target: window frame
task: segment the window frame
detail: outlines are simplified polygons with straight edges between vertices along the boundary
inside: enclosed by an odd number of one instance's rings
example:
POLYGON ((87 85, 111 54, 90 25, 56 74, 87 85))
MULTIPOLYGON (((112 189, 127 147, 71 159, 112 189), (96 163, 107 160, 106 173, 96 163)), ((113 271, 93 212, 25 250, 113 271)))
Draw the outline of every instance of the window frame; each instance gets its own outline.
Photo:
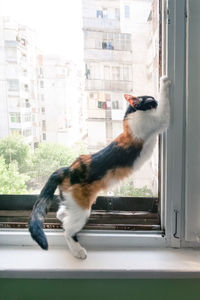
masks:
MULTIPOLYGON (((169 130, 161 136, 161 151, 160 155, 161 169, 161 186, 160 197, 162 204, 162 229, 165 230, 165 234, 161 233, 133 233, 111 232, 107 231, 101 232, 89 231, 82 231, 79 235, 85 244, 90 244, 94 245, 103 244, 108 246, 112 244, 118 246, 156 246, 163 247, 167 246, 176 247, 180 247, 181 243, 183 223, 183 201, 184 167, 183 161, 184 157, 184 127, 185 121, 184 117, 185 105, 185 35, 185 13, 186 5, 185 1, 162 0, 162 34, 163 38, 162 45, 162 60, 163 64, 162 69, 162 74, 167 74, 173 83, 170 90, 171 106, 171 122, 169 130)), ((0 230, 0 243, 7 244, 33 244, 27 231, 23 230, 0 230)), ((61 232, 46 232, 50 240, 50 244, 63 244, 63 234, 61 237, 61 232)))

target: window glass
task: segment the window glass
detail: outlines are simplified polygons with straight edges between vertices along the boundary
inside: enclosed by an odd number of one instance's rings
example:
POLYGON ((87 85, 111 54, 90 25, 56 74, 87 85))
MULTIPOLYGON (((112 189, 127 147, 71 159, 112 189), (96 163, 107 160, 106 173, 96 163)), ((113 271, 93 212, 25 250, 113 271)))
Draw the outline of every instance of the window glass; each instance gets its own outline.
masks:
MULTIPOLYGON (((62 166, 69 166, 80 154, 96 152, 103 148, 119 135, 123 129, 122 121, 127 107, 127 103, 124 98, 124 94, 143 95, 148 94, 157 97, 160 64, 159 41, 160 28, 159 15, 159 1, 155 0, 137 1, 115 0, 111 1, 97 0, 58 1, 53 0, 47 9, 47 1, 31 0, 1 0, 1 7, 3 14, 0 18, 0 76, 1 80, 0 99, 0 110, 2 116, 0 124, 0 162, 7 164, 7 168, 15 161, 17 173, 23 173, 23 193, 39 193, 48 176, 56 169, 62 166), (20 155, 14 155, 20 149, 20 155)), ((158 148, 156 144, 153 153, 146 162, 143 167, 125 181, 103 192, 104 195, 152 197, 158 195, 158 148)))

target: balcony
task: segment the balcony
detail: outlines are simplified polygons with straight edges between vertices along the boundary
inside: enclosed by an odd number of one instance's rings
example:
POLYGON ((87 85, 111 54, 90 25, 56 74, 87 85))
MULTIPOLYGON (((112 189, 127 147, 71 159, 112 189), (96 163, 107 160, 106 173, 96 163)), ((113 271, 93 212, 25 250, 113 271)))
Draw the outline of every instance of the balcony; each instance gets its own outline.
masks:
POLYGON ((102 109, 89 109, 88 112, 88 119, 105 119, 106 117, 106 110, 102 109))
POLYGON ((22 129, 22 123, 20 122, 9 122, 9 128, 12 129, 22 129))
POLYGON ((84 30, 90 29, 96 29, 101 30, 102 28, 103 32, 106 28, 106 31, 111 31, 111 32, 115 31, 119 31, 120 29, 120 23, 119 19, 112 19, 94 18, 85 18, 84 16, 83 21, 83 26, 84 30))
POLYGON ((103 49, 85 49, 84 55, 84 59, 86 60, 101 61, 109 61, 126 62, 130 62, 132 65, 132 52, 130 51, 123 51, 103 49))
POLYGON ((99 80, 91 79, 85 81, 85 87, 86 91, 114 91, 128 93, 128 92, 132 92, 132 81, 128 81, 110 80, 99 80))

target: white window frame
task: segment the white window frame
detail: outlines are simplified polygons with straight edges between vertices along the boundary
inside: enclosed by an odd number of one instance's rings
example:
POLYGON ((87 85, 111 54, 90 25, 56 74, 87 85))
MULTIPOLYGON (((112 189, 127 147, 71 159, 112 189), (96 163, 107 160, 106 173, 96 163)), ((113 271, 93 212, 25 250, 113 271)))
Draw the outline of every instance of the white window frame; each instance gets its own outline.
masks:
MULTIPOLYGON (((186 32, 185 1, 167 0, 163 0, 163 54, 163 68, 162 73, 167 74, 172 81, 172 86, 170 90, 171 106, 171 118, 170 127, 168 131, 162 135, 161 158, 161 189, 162 213, 162 228, 165 229, 165 236, 161 233, 146 232, 137 234, 117 231, 113 232, 105 231, 83 231, 79 233, 80 240, 84 245, 101 247, 110 246, 118 247, 121 246, 127 246, 164 247, 168 246, 175 247, 180 247, 183 236, 184 221, 184 197, 183 193, 184 179, 184 167, 183 163, 184 157, 184 149, 185 135, 184 131, 185 121, 185 55, 185 36, 186 32)), ((0 230, 0 244, 8 245, 36 245, 31 239, 27 230, 0 230)), ((50 231, 46 230, 48 239, 50 245, 65 245, 64 237, 62 231, 50 231)))
POLYGON ((185 1, 168 0, 170 1, 164 1, 164 18, 167 23, 163 30, 163 36, 167 39, 163 42, 166 47, 163 47, 163 57, 166 57, 166 65, 163 63, 163 73, 167 74, 172 81, 172 85, 170 89, 170 107, 171 111, 170 118, 170 126, 168 130, 162 137, 162 169, 162 183, 161 187, 162 191, 163 223, 165 230, 167 245, 173 247, 180 247, 182 237, 183 239, 182 231, 184 196, 184 163, 184 146, 185 106, 185 33, 186 35, 185 28, 186 21, 185 12, 185 1))
POLYGON ((200 11, 200 5, 199 1, 192 1, 186 0, 186 7, 187 18, 186 29, 186 89, 186 116, 185 129, 186 127, 185 138, 186 143, 185 152, 185 201, 184 214, 185 222, 183 222, 183 230, 185 237, 182 243, 183 246, 188 247, 200 247, 200 173, 200 140, 199 136, 200 128, 200 119, 199 115, 200 109, 200 103, 199 99, 200 89, 199 81, 200 59, 200 40, 198 30, 200 23, 199 17, 200 11))

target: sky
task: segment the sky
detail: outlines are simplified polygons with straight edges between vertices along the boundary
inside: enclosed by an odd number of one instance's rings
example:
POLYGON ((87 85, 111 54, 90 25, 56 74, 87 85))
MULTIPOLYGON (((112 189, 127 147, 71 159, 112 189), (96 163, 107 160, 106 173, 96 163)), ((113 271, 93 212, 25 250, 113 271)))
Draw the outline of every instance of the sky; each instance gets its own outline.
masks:
POLYGON ((82 43, 82 30, 81 7, 81 0, 6 0, 0 0, 0 16, 11 16, 19 23, 28 26, 36 32, 37 42, 38 48, 42 50, 46 54, 57 54, 63 56, 68 59, 77 61, 80 57, 80 53, 83 48, 82 43))

